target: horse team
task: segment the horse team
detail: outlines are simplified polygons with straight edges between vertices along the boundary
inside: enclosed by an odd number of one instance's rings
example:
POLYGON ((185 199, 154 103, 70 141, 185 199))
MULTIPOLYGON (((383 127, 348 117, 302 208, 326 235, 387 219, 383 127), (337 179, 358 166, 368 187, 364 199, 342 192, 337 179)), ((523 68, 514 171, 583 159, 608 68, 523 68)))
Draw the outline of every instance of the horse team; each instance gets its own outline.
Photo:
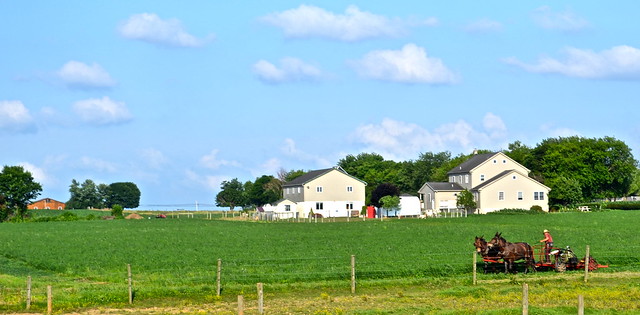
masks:
POLYGON ((480 253, 485 260, 485 270, 487 270, 487 260, 498 262, 499 258, 503 260, 505 269, 505 273, 511 272, 515 272, 514 262, 520 260, 525 260, 525 272, 531 270, 536 271, 536 266, 534 258, 534 254, 532 246, 524 242, 511 243, 502 237, 502 233, 496 233, 494 237, 488 242, 482 237, 475 237, 474 245, 478 253, 480 253))

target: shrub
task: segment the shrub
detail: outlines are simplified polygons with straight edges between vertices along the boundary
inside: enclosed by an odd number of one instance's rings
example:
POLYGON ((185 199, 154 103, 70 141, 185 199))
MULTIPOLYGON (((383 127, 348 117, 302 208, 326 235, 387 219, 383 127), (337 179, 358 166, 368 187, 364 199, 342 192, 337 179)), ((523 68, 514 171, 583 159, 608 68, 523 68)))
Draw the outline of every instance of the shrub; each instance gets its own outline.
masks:
POLYGON ((541 211, 533 211, 525 209, 500 209, 502 210, 486 213, 489 215, 493 214, 494 215, 525 215, 542 214, 546 212, 541 211))
POLYGON ((123 207, 120 205, 116 204, 112 207, 111 211, 111 215, 117 218, 119 218, 123 217, 123 207))
POLYGON ((609 202, 604 204, 604 207, 608 209, 623 210, 640 210, 640 201, 621 201, 617 202, 609 202))
POLYGON ((541 206, 537 205, 533 205, 532 207, 531 205, 530 211, 541 212, 543 212, 543 210, 541 206))
POLYGON ((58 216, 56 218, 57 221, 76 221, 79 219, 77 215, 74 213, 67 211, 58 216))

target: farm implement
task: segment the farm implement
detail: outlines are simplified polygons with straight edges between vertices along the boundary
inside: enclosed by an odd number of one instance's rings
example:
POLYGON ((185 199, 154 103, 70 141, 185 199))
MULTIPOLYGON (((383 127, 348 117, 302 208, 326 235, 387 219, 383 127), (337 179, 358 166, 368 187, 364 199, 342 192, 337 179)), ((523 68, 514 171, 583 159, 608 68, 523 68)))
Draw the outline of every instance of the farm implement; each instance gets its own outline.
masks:
POLYGON ((547 254, 543 245, 539 245, 531 246, 526 243, 506 243, 509 244, 520 244, 520 246, 527 249, 520 252, 519 256, 509 255, 508 250, 511 247, 494 246, 495 239, 502 236, 497 233, 495 238, 491 242, 487 242, 481 237, 477 237, 474 244, 476 248, 477 253, 481 254, 484 264, 484 273, 494 272, 521 271, 527 272, 530 268, 536 271, 543 271, 554 270, 558 272, 563 272, 567 270, 584 270, 586 264, 589 271, 594 271, 600 268, 605 268, 609 266, 605 265, 601 265, 591 256, 579 260, 577 256, 568 245, 564 248, 552 247, 547 254))

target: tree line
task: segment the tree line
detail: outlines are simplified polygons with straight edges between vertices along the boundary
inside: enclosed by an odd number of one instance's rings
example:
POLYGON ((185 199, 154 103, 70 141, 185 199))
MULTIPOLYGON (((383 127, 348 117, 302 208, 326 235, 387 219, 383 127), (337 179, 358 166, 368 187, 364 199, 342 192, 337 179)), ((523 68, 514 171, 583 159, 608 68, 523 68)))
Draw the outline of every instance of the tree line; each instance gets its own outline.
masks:
POLYGON ((103 183, 97 184, 92 179, 87 179, 81 183, 73 179, 69 189, 70 194, 70 198, 65 207, 67 209, 95 209, 112 208, 115 204, 125 208, 137 208, 139 204, 141 193, 136 184, 129 182, 116 182, 108 185, 103 183))
MULTIPOLYGON (((507 149, 502 152, 531 171, 529 176, 551 188, 549 196, 550 205, 570 205, 600 199, 611 199, 640 194, 640 171, 629 147, 622 141, 612 137, 592 138, 574 136, 570 137, 547 138, 532 148, 517 141, 509 144, 507 149)), ((366 182, 366 203, 380 206, 382 197, 389 195, 409 194, 416 195, 419 189, 427 182, 448 182, 447 172, 471 157, 473 153, 453 156, 449 151, 435 153, 431 152, 420 153, 416 160, 400 161, 386 160, 378 153, 362 153, 355 155, 348 155, 337 162, 346 172, 366 182)), ((281 169, 276 176, 264 175, 253 181, 241 182, 236 178, 221 183, 221 190, 216 196, 216 204, 221 207, 238 208, 250 208, 274 202, 282 198, 282 185, 306 172, 302 170, 288 170, 281 169)), ((477 149, 477 153, 490 153, 495 151, 477 149)))

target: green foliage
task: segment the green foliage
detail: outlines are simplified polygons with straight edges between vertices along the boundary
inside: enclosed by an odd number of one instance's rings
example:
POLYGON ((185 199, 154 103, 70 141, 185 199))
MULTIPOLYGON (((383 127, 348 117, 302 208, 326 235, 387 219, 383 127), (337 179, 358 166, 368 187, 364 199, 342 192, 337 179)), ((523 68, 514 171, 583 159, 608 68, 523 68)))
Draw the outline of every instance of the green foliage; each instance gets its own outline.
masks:
POLYGON ((242 207, 246 205, 246 194, 244 189, 244 185, 236 178, 229 181, 223 181, 221 184, 221 190, 216 196, 216 205, 220 207, 229 207, 231 211, 237 206, 242 207))
POLYGON ((500 209, 502 210, 487 213, 487 215, 492 215, 490 216, 497 215, 533 215, 546 214, 546 212, 542 211, 533 211, 525 209, 500 209))
POLYGON ((380 203, 383 208, 388 211, 396 211, 400 209, 400 200, 399 196, 388 195, 381 198, 380 199, 380 203))
MULTIPOLYGON (((623 142, 612 137, 594 138, 574 137, 547 138, 533 150, 525 165, 531 170, 534 178, 540 177, 552 191, 556 190, 555 184, 562 184, 569 180, 576 180, 581 190, 581 200, 590 200, 602 198, 608 198, 626 195, 630 189, 634 174, 637 169, 637 162, 634 158, 629 147, 623 142), (560 178, 565 178, 566 180, 554 181, 560 178)), ((562 204, 571 204, 575 201, 560 199, 562 204)))
POLYGON ((543 208, 541 206, 537 205, 533 205, 532 207, 531 205, 530 211, 537 212, 543 212, 543 208))
POLYGON ((112 207, 111 211, 111 215, 115 217, 119 218, 123 217, 123 208, 122 206, 118 204, 114 204, 112 207))
POLYGON ((562 204, 563 206, 574 205, 583 200, 584 196, 583 196, 581 187, 580 183, 577 179, 573 178, 567 178, 563 176, 559 176, 548 180, 547 183, 549 187, 553 187, 549 194, 549 198, 552 203, 562 204))
POLYGON ((383 206, 382 198, 386 196, 398 196, 399 192, 398 188, 394 185, 389 183, 382 183, 377 186, 371 193, 371 202, 374 206, 379 207, 383 206))
POLYGON ((38 183, 34 181, 32 174, 21 166, 4 166, 0 175, 0 222, 7 220, 14 216, 22 219, 27 212, 27 206, 29 202, 39 196, 42 190, 42 186, 38 183))
POLYGON ((258 178, 257 178, 255 182, 249 185, 245 185, 245 189, 247 194, 247 198, 248 204, 255 206, 260 206, 274 202, 280 199, 282 195, 281 186, 280 181, 272 176, 264 175, 258 178))
POLYGON ((107 206, 112 207, 117 204, 125 208, 137 208, 139 204, 141 193, 136 184, 129 182, 117 182, 109 185, 108 192, 110 193, 106 202, 107 206))
POLYGON ((640 210, 640 201, 622 201, 618 202, 608 202, 604 204, 604 207, 608 209, 627 210, 640 210))
POLYGON ((457 207, 465 209, 467 213, 473 213, 476 208, 477 208, 477 204, 472 193, 469 191, 465 189, 457 195, 457 199, 456 203, 457 207))
POLYGON ((108 192, 105 184, 96 185, 93 180, 87 179, 81 184, 73 178, 69 189, 70 195, 70 199, 66 203, 66 209, 89 209, 94 208, 99 209, 105 207, 105 202, 108 197, 108 192))

